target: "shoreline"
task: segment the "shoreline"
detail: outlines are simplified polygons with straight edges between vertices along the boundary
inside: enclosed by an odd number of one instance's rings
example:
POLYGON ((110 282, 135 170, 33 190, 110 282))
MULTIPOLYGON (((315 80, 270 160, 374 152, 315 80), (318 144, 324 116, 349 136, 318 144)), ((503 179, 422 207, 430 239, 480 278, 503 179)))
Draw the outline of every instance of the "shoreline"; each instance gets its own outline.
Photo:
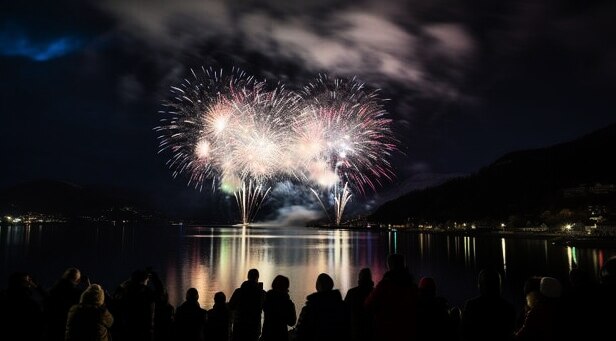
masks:
POLYGON ((352 227, 312 226, 310 228, 330 230, 365 231, 374 232, 391 232, 404 233, 425 234, 444 235, 468 237, 504 238, 509 239, 542 239, 550 241, 552 245, 559 246, 583 247, 594 248, 616 248, 616 235, 611 235, 603 236, 599 235, 577 234, 543 231, 539 232, 503 230, 484 230, 486 229, 466 230, 419 229, 413 228, 382 228, 352 227))
MULTIPOLYGON (((369 227, 363 226, 347 226, 313 225, 304 228, 333 231, 339 230, 348 231, 355 231, 379 233, 389 232, 416 234, 428 234, 464 237, 503 238, 510 239, 535 239, 546 240, 555 246, 589 248, 601 248, 616 249, 616 234, 602 235, 582 234, 578 232, 546 231, 518 231, 511 229, 507 230, 487 229, 483 228, 475 229, 452 229, 446 230, 442 229, 396 228, 369 227)), ((172 227, 193 227, 197 226, 208 227, 236 227, 238 226, 221 224, 207 225, 195 223, 143 222, 127 222, 118 224, 114 224, 107 222, 92 222, 86 225, 108 226, 112 227, 130 225, 168 225, 172 227)), ((34 226, 57 225, 74 226, 83 225, 83 222, 40 222, 31 224, 26 223, 10 224, 1 223, 0 226, 34 226)), ((266 226, 258 226, 261 228, 266 226)))

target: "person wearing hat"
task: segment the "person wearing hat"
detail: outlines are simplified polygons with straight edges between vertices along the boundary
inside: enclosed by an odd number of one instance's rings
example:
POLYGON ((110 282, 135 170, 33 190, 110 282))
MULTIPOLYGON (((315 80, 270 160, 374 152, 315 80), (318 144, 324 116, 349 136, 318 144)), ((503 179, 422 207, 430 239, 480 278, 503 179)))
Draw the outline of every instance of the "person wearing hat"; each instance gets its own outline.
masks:
POLYGON ((113 323, 113 317, 107 309, 105 305, 105 297, 104 292, 100 285, 96 284, 92 284, 81 295, 79 304, 73 305, 69 311, 66 327, 65 341, 89 340, 96 341, 111 341, 109 330, 113 323))
POLYGON ((553 340, 558 339, 559 329, 557 325, 558 321, 558 313, 560 305, 559 301, 562 291, 562 287, 558 279, 551 277, 532 277, 526 283, 525 288, 527 307, 523 323, 514 335, 514 340, 553 340))

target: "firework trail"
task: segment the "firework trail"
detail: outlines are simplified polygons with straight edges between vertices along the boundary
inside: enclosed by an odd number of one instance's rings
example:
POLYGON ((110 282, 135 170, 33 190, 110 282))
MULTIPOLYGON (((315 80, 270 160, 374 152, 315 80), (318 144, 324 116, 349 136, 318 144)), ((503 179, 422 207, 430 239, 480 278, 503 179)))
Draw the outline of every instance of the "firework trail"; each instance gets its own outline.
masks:
POLYGON ((243 226, 250 223, 256 214, 259 208, 267 196, 271 188, 264 189, 263 185, 259 184, 255 184, 250 180, 247 185, 245 181, 242 183, 240 188, 233 193, 239 208, 243 226))
POLYGON ((348 188, 348 183, 345 183, 341 192, 336 185, 334 192, 334 196, 336 219, 336 225, 340 226, 345 207, 352 195, 348 188))
MULTIPOLYGON (((286 179, 304 182, 330 193, 333 201, 336 225, 340 224, 344 209, 352 196, 351 188, 363 194, 366 188, 375 189, 383 179, 390 179, 393 175, 388 159, 396 147, 389 121, 376 93, 364 90, 363 85, 354 80, 331 80, 323 75, 296 94, 286 91, 281 84, 269 90, 265 82, 258 81, 236 69, 227 74, 201 68, 178 85, 171 88, 172 98, 163 103, 164 109, 158 112, 165 116, 155 129, 159 134, 159 153, 171 153, 167 163, 174 177, 183 174, 187 176, 189 185, 202 190, 204 184, 211 181, 213 190, 219 189, 235 196, 243 224, 250 222, 267 196, 273 183, 286 179)), ((325 206, 314 188, 310 188, 326 212, 325 206)))

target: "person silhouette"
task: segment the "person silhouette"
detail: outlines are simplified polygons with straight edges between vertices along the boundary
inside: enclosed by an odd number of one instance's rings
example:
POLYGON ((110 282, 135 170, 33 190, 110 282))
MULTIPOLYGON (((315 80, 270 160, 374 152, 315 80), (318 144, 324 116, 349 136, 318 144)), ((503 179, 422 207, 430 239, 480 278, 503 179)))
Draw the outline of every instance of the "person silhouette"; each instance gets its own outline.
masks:
POLYGON ((175 316, 175 328, 177 339, 187 341, 201 341, 205 339, 205 328, 207 320, 207 311, 201 308, 199 302, 198 303, 199 295, 197 288, 189 288, 186 293, 184 302, 177 308, 175 316))
POLYGON ((462 334, 463 340, 507 340, 511 338, 515 327, 515 319, 516 313, 513 305, 501 297, 502 286, 501 277, 499 272, 491 268, 481 269, 478 278, 478 284, 480 295, 465 302, 464 308, 462 314, 462 334))
POLYGON ((14 339, 23 340, 39 340, 42 334, 44 322, 41 304, 34 297, 36 291, 41 290, 28 272, 15 272, 10 275, 8 282, 8 288, 0 293, 0 339, 5 340, 10 340, 14 339))
POLYGON ((404 256, 400 254, 391 254, 387 261, 389 270, 384 274, 383 278, 377 285, 367 298, 365 304, 368 311, 373 314, 374 324, 374 333, 375 339, 392 341, 414 339, 416 334, 417 287, 413 280, 413 278, 406 266, 404 256))
POLYGON ((417 334, 418 340, 452 340, 457 333, 457 321, 451 318, 449 313, 450 309, 445 298, 437 295, 437 290, 436 281, 431 277, 424 277, 419 280, 418 289, 417 326, 417 334))
POLYGON ((114 295, 112 314, 118 318, 113 330, 114 340, 151 340, 153 335, 155 304, 162 295, 162 288, 158 280, 158 276, 154 275, 149 271, 139 270, 135 270, 131 275, 130 279, 124 282, 115 290, 114 295), (154 289, 150 285, 150 279, 154 279, 154 289))
POLYGON ((105 295, 103 289, 97 284, 92 284, 82 293, 79 303, 70 308, 67 318, 65 340, 70 341, 92 340, 99 341, 110 341, 111 337, 109 331, 115 319, 105 306, 105 295))
POLYGON ((169 303, 169 293, 165 290, 159 300, 155 302, 154 323, 154 341, 171 340, 173 333, 173 328, 175 316, 175 307, 169 303))
POLYGON ((606 332, 606 329, 610 327, 616 319, 616 309, 613 308, 616 306, 616 256, 613 256, 606 261, 601 268, 599 279, 599 288, 596 308, 599 316, 595 324, 596 328, 593 329, 599 333, 606 332))
POLYGON ((248 272, 247 280, 243 282, 241 286, 234 291, 229 302, 229 307, 234 315, 232 336, 232 340, 237 341, 257 341, 261 333, 261 314, 265 297, 265 293, 262 283, 258 281, 259 277, 259 273, 257 269, 250 269, 248 272))
POLYGON ((208 310, 207 336, 207 340, 216 341, 228 341, 229 339, 231 322, 231 313, 228 306, 224 292, 217 292, 214 296, 214 305, 212 309, 208 310))
POLYGON ((309 295, 305 304, 300 313, 300 316, 296 328, 296 337, 298 341, 330 341, 345 340, 348 328, 346 314, 346 309, 340 291, 333 289, 334 285, 333 279, 327 273, 321 273, 318 277, 316 283, 316 292, 309 295))
POLYGON ((88 277, 82 278, 81 271, 73 266, 65 270, 61 277, 52 287, 49 291, 49 294, 44 303, 44 311, 47 322, 47 339, 50 341, 63 341, 65 338, 66 323, 69 310, 74 305, 79 303, 81 295, 90 284, 88 277), (85 289, 83 286, 85 283, 85 289))
POLYGON ((372 340, 372 324, 371 317, 364 305, 365 300, 374 289, 374 283, 372 279, 372 274, 370 268, 362 268, 358 275, 358 285, 348 290, 344 300, 347 310, 349 314, 350 340, 355 341, 372 340))
POLYGON ((277 275, 272 282, 272 289, 267 292, 263 306, 264 316, 263 331, 261 341, 288 341, 288 327, 295 325, 297 318, 294 304, 291 300, 288 293, 290 284, 289 279, 281 275, 277 275))

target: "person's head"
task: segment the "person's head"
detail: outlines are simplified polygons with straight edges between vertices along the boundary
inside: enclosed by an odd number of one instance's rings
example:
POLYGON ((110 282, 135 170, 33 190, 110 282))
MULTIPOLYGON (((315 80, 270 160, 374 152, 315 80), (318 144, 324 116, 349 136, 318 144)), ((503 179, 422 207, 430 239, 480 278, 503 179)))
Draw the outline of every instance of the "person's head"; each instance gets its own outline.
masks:
POLYGON ((80 270, 74 267, 70 267, 65 270, 62 276, 63 279, 71 282, 76 285, 80 282, 81 278, 81 274, 80 270))
POLYGON ((614 286, 616 285, 616 256, 610 258, 605 262, 601 268, 600 278, 600 282, 607 285, 614 286))
POLYGON ((251 269, 248 271, 248 275, 247 277, 249 281, 257 282, 259 278, 259 271, 256 269, 251 269))
POLYGON ((401 254, 390 254, 387 260, 389 270, 396 271, 405 269, 405 259, 403 255, 401 254))
POLYGON ((289 291, 290 282, 288 278, 284 276, 280 275, 277 275, 274 279, 272 283, 272 288, 274 291, 287 292, 289 291))
POLYGON ((80 299, 80 303, 85 304, 91 305, 100 306, 104 304, 104 292, 100 285, 96 284, 91 284, 81 295, 80 299))
POLYGON ((480 271, 478 278, 478 286, 481 294, 490 296, 501 295, 501 277, 499 272, 494 269, 487 268, 480 271))
POLYGON ((224 292, 216 292, 214 296, 214 300, 215 304, 220 305, 224 305, 226 302, 226 294, 225 296, 224 292))
POLYGON ((542 277, 540 283, 540 293, 545 297, 549 299, 553 299, 561 297, 562 292, 562 286, 559 280, 555 278, 551 277, 542 277))
POLYGON ((433 297, 436 295, 436 285, 435 280, 431 277, 422 277, 419 282, 418 287, 419 291, 424 295, 426 296, 433 297))
POLYGON ((329 275, 325 273, 321 273, 318 277, 316 283, 316 288, 317 292, 328 291, 332 290, 334 286, 334 284, 333 280, 329 275))
POLYGON ((372 274, 370 268, 362 268, 359 273, 358 276, 358 284, 361 286, 366 285, 373 286, 374 284, 373 280, 372 279, 372 274))
POLYGON ((189 288, 186 293, 186 297, 185 295, 186 301, 192 301, 190 302, 198 301, 199 297, 199 294, 197 289, 195 288, 189 288))

